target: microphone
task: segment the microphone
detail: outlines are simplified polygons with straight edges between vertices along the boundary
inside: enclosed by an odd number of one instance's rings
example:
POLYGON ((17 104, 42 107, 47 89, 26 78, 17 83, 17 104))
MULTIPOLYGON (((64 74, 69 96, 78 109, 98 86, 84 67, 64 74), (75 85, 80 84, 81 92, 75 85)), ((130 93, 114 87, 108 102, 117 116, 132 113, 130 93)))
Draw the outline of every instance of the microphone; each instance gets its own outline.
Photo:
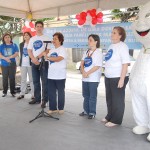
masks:
POLYGON ((43 41, 43 43, 52 43, 52 41, 43 41))

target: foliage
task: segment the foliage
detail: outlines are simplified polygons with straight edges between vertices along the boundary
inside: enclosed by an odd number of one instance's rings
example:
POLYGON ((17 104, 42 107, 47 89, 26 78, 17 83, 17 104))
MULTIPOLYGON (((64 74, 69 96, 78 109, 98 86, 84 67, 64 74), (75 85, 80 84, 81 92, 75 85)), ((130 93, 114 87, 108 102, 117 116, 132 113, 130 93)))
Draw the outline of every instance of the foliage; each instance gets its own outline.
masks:
MULTIPOLYGON (((21 35, 22 26, 24 26, 25 20, 25 19, 16 18, 12 17, 4 16, 0 16, 0 40, 1 40, 4 33, 11 33, 13 37, 17 35, 21 35)), ((34 21, 44 21, 42 22, 46 21, 55 19, 53 18, 43 18, 45 19, 41 19, 33 20, 34 21)))
POLYGON ((131 7, 133 8, 129 8, 124 12, 123 13, 120 9, 116 9, 112 10, 111 14, 113 15, 113 19, 120 19, 122 23, 123 22, 128 22, 129 19, 135 17, 137 14, 139 10, 139 7, 131 7))
POLYGON ((14 36, 21 34, 21 30, 22 26, 21 24, 23 20, 18 18, 11 17, 5 16, 0 16, 0 41, 4 33, 10 33, 14 36))

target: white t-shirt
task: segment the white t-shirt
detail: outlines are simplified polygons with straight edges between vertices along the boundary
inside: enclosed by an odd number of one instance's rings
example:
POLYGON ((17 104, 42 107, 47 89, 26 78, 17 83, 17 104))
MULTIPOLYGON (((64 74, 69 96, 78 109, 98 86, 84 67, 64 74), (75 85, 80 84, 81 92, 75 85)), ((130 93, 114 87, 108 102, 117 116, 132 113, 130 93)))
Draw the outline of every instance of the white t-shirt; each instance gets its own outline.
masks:
POLYGON ((90 50, 88 52, 86 51, 83 55, 82 60, 84 60, 84 68, 85 72, 89 71, 91 69, 95 66, 100 66, 100 68, 94 72, 90 74, 88 78, 82 78, 82 81, 87 82, 100 82, 101 72, 102 62, 103 62, 101 49, 96 49, 94 52, 90 50), (92 56, 90 57, 88 57, 88 54, 92 56))
MULTIPOLYGON (((32 49, 33 55, 35 57, 36 57, 42 53, 44 50, 45 52, 46 43, 43 43, 43 41, 50 41, 50 38, 48 36, 44 35, 39 36, 35 35, 37 36, 32 37, 29 42, 28 47, 28 49, 32 49)), ((48 49, 50 49, 50 43, 48 43, 47 48, 48 49)), ((39 63, 41 60, 42 59, 39 59, 39 63)))
MULTIPOLYGON (((106 55, 105 56, 105 76, 108 78, 114 78, 119 77, 121 76, 122 66, 124 64, 130 63, 129 50, 127 45, 123 42, 121 42, 114 44, 110 45, 110 48, 109 46, 108 51, 106 55)), ((127 75, 128 77, 128 74, 127 75)))
POLYGON ((21 66, 29 67, 30 65, 30 61, 27 49, 28 45, 29 44, 25 43, 23 48, 22 59, 22 65, 21 66))
POLYGON ((48 55, 49 56, 53 57, 57 57, 60 56, 64 58, 64 59, 58 62, 53 62, 49 61, 48 77, 48 79, 52 79, 57 80, 62 79, 66 79, 66 72, 67 58, 67 54, 66 50, 63 46, 59 46, 61 47, 51 49, 48 55))

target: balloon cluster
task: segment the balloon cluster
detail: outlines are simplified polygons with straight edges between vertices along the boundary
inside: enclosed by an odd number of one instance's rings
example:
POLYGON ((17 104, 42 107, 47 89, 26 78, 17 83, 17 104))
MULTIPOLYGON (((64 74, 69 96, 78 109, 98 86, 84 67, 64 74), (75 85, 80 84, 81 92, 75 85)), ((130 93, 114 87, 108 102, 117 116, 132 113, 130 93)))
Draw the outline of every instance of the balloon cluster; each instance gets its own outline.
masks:
POLYGON ((98 12, 96 9, 94 9, 90 10, 84 11, 79 14, 76 15, 76 19, 78 20, 78 24, 79 26, 83 26, 85 24, 91 24, 89 25, 94 26, 98 23, 102 23, 103 21, 103 13, 102 12, 98 12))
POLYGON ((27 19, 25 22, 25 26, 22 27, 22 32, 25 33, 23 32, 28 32, 33 36, 37 35, 36 34, 36 32, 34 28, 35 27, 34 23, 30 21, 30 23, 27 19))

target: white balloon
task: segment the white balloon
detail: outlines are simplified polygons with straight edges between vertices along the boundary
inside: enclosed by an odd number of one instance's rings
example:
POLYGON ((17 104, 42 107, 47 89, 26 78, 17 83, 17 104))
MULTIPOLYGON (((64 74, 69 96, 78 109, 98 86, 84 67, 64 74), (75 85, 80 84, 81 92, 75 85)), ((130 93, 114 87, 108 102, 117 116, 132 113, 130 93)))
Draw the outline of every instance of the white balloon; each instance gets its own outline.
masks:
POLYGON ((37 31, 33 28, 31 28, 31 30, 32 32, 37 31))
POLYGON ((86 18, 86 22, 85 23, 86 25, 90 25, 91 21, 92 21, 92 17, 88 14, 86 18))
POLYGON ((27 20, 25 21, 25 25, 27 28, 31 28, 29 25, 29 21, 27 20))

